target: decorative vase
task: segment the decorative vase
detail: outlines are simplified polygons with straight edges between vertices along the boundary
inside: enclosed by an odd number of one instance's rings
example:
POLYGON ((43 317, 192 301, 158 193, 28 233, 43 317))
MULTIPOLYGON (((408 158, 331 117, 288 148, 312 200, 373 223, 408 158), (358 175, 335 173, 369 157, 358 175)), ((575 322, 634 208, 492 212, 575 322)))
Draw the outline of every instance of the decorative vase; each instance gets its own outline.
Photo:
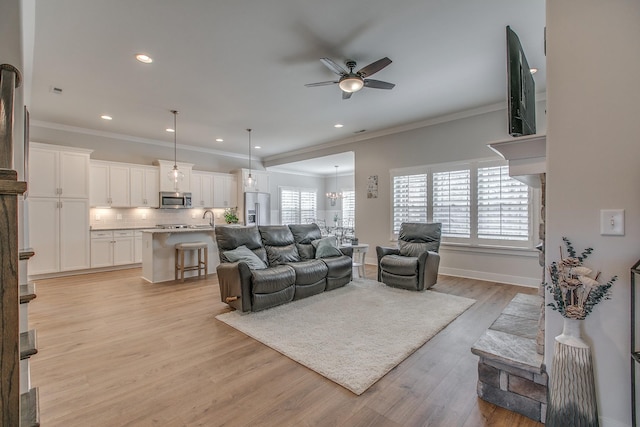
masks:
POLYGON ((548 404, 545 424, 549 427, 563 427, 567 426, 586 427, 599 427, 592 359, 589 345, 582 339, 581 330, 582 321, 577 319, 564 318, 563 333, 555 338, 553 364, 548 391, 548 404))

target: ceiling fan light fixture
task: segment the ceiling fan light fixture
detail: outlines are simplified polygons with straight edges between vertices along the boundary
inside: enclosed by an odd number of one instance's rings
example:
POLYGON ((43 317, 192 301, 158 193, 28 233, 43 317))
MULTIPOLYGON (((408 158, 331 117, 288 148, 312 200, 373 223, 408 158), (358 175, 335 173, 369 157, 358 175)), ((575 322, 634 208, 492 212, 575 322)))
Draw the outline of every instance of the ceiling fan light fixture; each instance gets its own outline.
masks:
POLYGON ((350 93, 356 92, 360 90, 364 87, 364 81, 361 77, 353 75, 355 76, 347 76, 341 79, 339 83, 339 86, 342 91, 350 93))

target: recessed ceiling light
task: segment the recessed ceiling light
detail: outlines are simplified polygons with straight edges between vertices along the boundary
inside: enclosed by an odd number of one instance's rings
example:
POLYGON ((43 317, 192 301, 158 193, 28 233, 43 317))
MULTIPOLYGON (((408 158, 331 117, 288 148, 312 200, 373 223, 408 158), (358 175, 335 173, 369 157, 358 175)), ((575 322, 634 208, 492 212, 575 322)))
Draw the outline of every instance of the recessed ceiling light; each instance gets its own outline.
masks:
POLYGON ((255 149, 260 149, 263 147, 259 146, 254 146, 255 149))
POLYGON ((342 128, 343 126, 343 124, 338 124, 340 123, 336 124, 333 126, 336 128, 342 128))
POLYGON ((225 141, 221 138, 218 138, 214 140, 217 142, 221 142, 225 141))
POLYGON ((109 121, 113 119, 111 116, 107 115, 101 115, 101 118, 105 120, 109 121))
POLYGON ((138 61, 147 64, 149 64, 153 62, 153 59, 147 55, 145 54, 136 54, 135 57, 138 61))
POLYGON ((170 132, 171 133, 175 132, 175 130, 171 128, 167 128, 166 131, 166 132, 170 132))
POLYGON ((530 73, 533 74, 537 73, 538 69, 536 68, 530 68, 530 73))

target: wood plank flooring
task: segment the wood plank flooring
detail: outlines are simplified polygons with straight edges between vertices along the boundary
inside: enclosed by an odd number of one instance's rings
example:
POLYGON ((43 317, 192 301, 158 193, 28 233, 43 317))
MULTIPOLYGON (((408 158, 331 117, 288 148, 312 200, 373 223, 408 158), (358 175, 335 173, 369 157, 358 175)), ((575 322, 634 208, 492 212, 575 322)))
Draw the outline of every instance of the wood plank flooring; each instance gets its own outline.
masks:
MULTIPOLYGON (((360 396, 356 395, 215 319, 215 315, 228 311, 226 304, 221 303, 215 274, 204 280, 150 284, 140 278, 140 268, 104 273, 98 273, 37 281, 38 296, 29 307, 29 323, 38 332, 38 354, 31 358, 32 386, 39 387, 41 420, 43 426, 298 426, 458 426, 462 427, 491 426, 527 427, 543 425, 478 399, 476 394, 477 358, 469 349, 517 292, 535 293, 535 289, 443 276, 433 290, 477 299, 477 303, 360 396)), ((367 277, 376 278, 375 266, 367 266, 367 277)))

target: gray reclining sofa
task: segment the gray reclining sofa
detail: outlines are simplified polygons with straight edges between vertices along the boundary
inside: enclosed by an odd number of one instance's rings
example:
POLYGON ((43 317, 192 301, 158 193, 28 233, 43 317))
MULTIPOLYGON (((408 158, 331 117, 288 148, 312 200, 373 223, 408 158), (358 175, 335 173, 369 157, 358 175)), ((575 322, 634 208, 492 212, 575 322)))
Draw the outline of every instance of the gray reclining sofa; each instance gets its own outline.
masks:
POLYGON ((298 224, 285 226, 279 225, 238 227, 239 226, 216 226, 215 233, 220 260, 217 270, 222 302, 242 312, 259 311, 295 300, 338 288, 350 282, 352 278, 352 248, 328 248, 327 239, 322 239, 319 227, 315 224, 298 224))

